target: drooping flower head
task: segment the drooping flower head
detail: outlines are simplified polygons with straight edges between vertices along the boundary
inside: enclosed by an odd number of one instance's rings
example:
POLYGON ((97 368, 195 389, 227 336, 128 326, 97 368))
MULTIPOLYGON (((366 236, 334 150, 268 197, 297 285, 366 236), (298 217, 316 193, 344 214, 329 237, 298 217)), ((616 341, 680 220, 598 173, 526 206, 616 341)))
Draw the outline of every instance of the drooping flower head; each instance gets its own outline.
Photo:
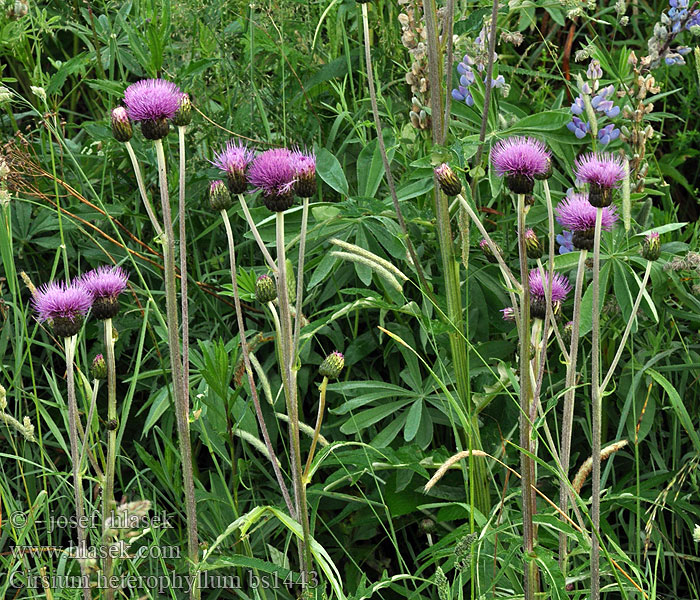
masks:
POLYGON ((174 83, 161 79, 142 80, 127 87, 125 91, 124 99, 130 119, 141 122, 142 130, 145 138, 154 140, 161 139, 166 136, 169 130, 169 125, 168 121, 174 117, 180 106, 182 95, 180 88, 174 83))
POLYGON ((133 137, 133 129, 127 112, 125 108, 120 106, 113 109, 111 115, 111 126, 113 135, 116 140, 120 142, 127 142, 133 137))
POLYGON ((622 160, 619 156, 609 153, 588 153, 578 157, 575 162, 575 175, 578 180, 589 185, 589 202, 595 207, 605 207, 610 205, 612 201, 612 189, 619 185, 626 175, 626 167, 622 160))
MULTIPOLYGON (((546 297, 549 286, 549 273, 545 271, 543 275, 540 269, 532 269, 529 273, 528 279, 530 290, 530 297, 531 317, 544 319, 546 315, 546 297)), ((554 314, 558 313, 561 304, 565 299, 571 288, 568 278, 558 273, 554 273, 551 286, 552 290, 551 301, 554 314)))
POLYGON ((302 151, 298 149, 292 152, 292 160, 296 178, 295 193, 302 198, 309 198, 315 195, 317 186, 316 179, 316 158, 313 151, 302 151))
POLYGON ((211 181, 209 193, 209 199, 210 205, 213 211, 218 212, 222 210, 228 210, 232 205, 232 199, 227 185, 221 180, 211 181))
POLYGON ((443 192, 449 197, 454 197, 461 193, 462 189, 462 184, 457 175, 448 163, 443 163, 433 170, 438 182, 443 192))
POLYGON ((226 144, 223 150, 214 155, 214 160, 210 162, 226 174, 228 187, 232 194, 240 194, 245 192, 247 187, 246 170, 253 159, 254 155, 253 151, 249 150, 246 145, 237 140, 230 140, 226 144))
POLYGON ((295 163, 293 159, 292 152, 285 148, 266 150, 254 158, 248 170, 248 181, 255 188, 261 191, 262 200, 267 208, 274 212, 283 212, 293 205, 294 198, 294 190, 296 183, 295 163))
POLYGON ((526 194, 532 192, 535 178, 547 175, 551 168, 551 155, 544 144, 540 141, 530 137, 513 136, 498 142, 491 152, 491 161, 498 174, 506 177, 506 183, 513 193, 526 194))
POLYGON ((93 297, 80 281, 76 281, 69 285, 64 282, 50 282, 38 288, 33 299, 33 306, 41 322, 51 320, 54 331, 58 337, 71 337, 78 333, 85 317, 92 306, 93 297))
POLYGON ((118 297, 126 288, 128 280, 128 273, 119 266, 101 266, 82 275, 79 280, 91 295, 93 299, 93 313, 99 320, 110 319, 116 316, 119 311, 119 304, 118 297))
MULTIPOLYGON (((563 199, 555 209, 557 222, 566 229, 573 232, 572 242, 575 248, 592 250, 595 227, 597 208, 591 205, 587 194, 575 193, 563 199)), ((601 228, 610 232, 618 218, 616 206, 607 206, 602 209, 601 228)))

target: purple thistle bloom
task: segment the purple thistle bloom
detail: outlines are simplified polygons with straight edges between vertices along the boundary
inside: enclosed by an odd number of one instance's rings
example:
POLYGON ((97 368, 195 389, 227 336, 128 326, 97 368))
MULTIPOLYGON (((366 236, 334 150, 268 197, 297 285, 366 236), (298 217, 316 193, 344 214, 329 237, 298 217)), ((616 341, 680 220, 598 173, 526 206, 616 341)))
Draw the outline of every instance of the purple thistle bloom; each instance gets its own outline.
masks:
POLYGON ((214 155, 214 160, 209 162, 218 168, 227 175, 227 182, 230 192, 234 194, 240 194, 245 192, 247 185, 245 173, 248 166, 254 157, 254 153, 248 149, 246 145, 236 140, 230 140, 226 144, 223 150, 214 155))
MULTIPOLYGON (((549 273, 545 271, 543 276, 539 268, 530 270, 528 278, 530 290, 530 309, 531 317, 543 319, 546 317, 546 298, 550 284, 549 273)), ((551 283, 551 295, 552 309, 555 315, 559 312, 562 303, 565 299, 571 288, 568 278, 558 273, 554 273, 551 283)))
POLYGON ((292 152, 291 157, 296 179, 295 191, 298 196, 302 198, 309 198, 315 195, 316 191, 316 158, 313 151, 302 151, 297 149, 292 152))
POLYGON ((612 188, 618 185, 624 178, 626 174, 626 168, 621 158, 610 153, 588 153, 578 157, 575 162, 575 173, 578 180, 589 185, 589 202, 594 206, 608 207, 612 201, 612 188))
POLYGON ((141 122, 143 135, 148 139, 161 139, 167 135, 169 128, 168 120, 174 117, 180 106, 181 99, 183 95, 179 87, 174 83, 161 79, 142 80, 127 87, 124 96, 124 101, 127 107, 128 115, 132 120, 141 122))
POLYGON ((32 302, 40 322, 52 320, 55 333, 61 337, 71 337, 78 332, 84 319, 91 307, 93 300, 91 294, 80 281, 75 281, 70 286, 63 282, 51 282, 43 285, 37 290, 32 302))
MULTIPOLYGON (((593 246, 594 231, 596 219, 597 208, 591 205, 586 194, 573 194, 564 199, 555 209, 557 221, 564 227, 572 232, 572 243, 575 248, 591 250, 593 246)), ((601 229, 608 231, 612 229, 618 218, 615 205, 602 208, 601 229)))
POLYGON ((293 202, 296 179, 295 163, 292 152, 285 148, 266 150, 255 158, 248 169, 248 180, 253 187, 261 191, 263 201, 268 209, 275 212, 281 212, 288 209, 293 202))
POLYGON ((540 141, 530 137, 514 136, 501 141, 493 148, 491 155, 492 164, 499 175, 505 176, 509 188, 514 192, 520 194, 526 194, 531 192, 534 186, 534 178, 548 173, 551 167, 551 155, 544 144, 540 141))
POLYGON ((117 266, 101 266, 82 275, 78 281, 91 295, 93 299, 93 313, 95 317, 102 320, 114 318, 118 314, 119 308, 118 296, 126 289, 128 278, 126 271, 117 266))
POLYGON ((559 245, 559 254, 563 254, 568 253, 574 251, 573 238, 573 231, 563 230, 562 233, 556 236, 556 241, 559 245))

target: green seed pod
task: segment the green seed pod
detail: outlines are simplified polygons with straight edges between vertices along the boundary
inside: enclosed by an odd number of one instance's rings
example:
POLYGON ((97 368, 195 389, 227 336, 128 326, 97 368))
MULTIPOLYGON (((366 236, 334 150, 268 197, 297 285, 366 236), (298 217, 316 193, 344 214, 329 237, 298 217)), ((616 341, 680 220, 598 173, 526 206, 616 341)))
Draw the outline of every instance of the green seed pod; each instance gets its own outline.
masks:
POLYGON ((277 289, 274 280, 268 275, 262 275, 257 278, 255 286, 255 296, 258 301, 264 304, 273 301, 277 298, 277 289))
POLYGON ((339 376, 344 366, 344 355, 338 351, 334 351, 326 357, 319 367, 319 373, 322 377, 326 377, 330 379, 335 379, 339 376))

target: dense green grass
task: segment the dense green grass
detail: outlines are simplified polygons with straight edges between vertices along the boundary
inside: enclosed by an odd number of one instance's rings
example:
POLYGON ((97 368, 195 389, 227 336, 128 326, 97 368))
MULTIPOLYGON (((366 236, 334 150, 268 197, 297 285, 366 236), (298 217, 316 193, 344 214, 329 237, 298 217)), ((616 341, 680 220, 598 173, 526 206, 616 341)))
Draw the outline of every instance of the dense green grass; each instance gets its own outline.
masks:
MULTIPOLYGON (((194 98, 195 116, 187 131, 187 219, 191 356, 191 429, 200 542, 210 573, 240 577, 241 589, 205 590, 203 598, 292 598, 298 589, 253 590, 249 576, 299 577, 295 538, 300 526, 289 517, 266 454, 242 366, 224 228, 206 200, 209 182, 219 176, 208 160, 234 134, 259 149, 295 144, 316 150, 320 186, 311 202, 304 271, 305 292, 298 378, 303 450, 308 450, 318 402, 318 364, 335 348, 345 353, 345 371, 328 386, 327 409, 307 493, 317 566, 329 597, 438 598, 437 567, 452 584, 449 598, 522 596, 523 563, 518 424, 517 333, 498 311, 511 303, 497 268, 480 253, 476 227, 463 245, 458 207, 452 206, 453 251, 458 261, 465 324, 461 331, 450 318, 433 189, 432 167, 447 159, 457 168, 486 227, 514 269, 517 264, 516 220, 511 198, 487 161, 493 140, 511 134, 539 135, 553 149, 555 168, 550 184, 555 204, 573 184, 570 167, 578 153, 591 147, 566 130, 578 73, 584 77, 588 60, 576 62, 573 56, 588 45, 605 70, 604 83, 632 90, 631 50, 641 58, 665 3, 636 3, 628 27, 621 26, 613 4, 596 4, 572 22, 560 3, 526 3, 501 7, 497 30, 523 33, 522 45, 499 40, 497 70, 511 87, 508 96, 493 92, 482 161, 476 165, 484 86, 475 92, 475 108, 453 100, 449 133, 443 146, 411 125, 412 93, 404 79, 413 59, 402 43, 398 3, 379 0, 368 5, 379 108, 400 206, 431 292, 422 288, 390 198, 370 106, 359 5, 350 0, 310 2, 99 2, 31 3, 25 17, 0 16, 0 72, 13 97, 0 105, 0 123, 11 201, 0 212, 0 383, 7 391, 7 415, 32 419, 35 440, 29 441, 3 419, 0 470, 0 597, 78 598, 78 589, 17 590, 18 573, 79 574, 76 560, 44 551, 13 556, 12 546, 69 547, 75 530, 48 522, 74 515, 63 348, 32 315, 30 286, 75 275, 102 264, 120 264, 130 272, 130 285, 115 323, 119 412, 116 502, 151 501, 151 514, 166 515, 172 527, 151 527, 132 544, 142 554, 119 562, 119 572, 151 577, 187 573, 184 492, 170 379, 161 246, 144 211, 124 147, 112 138, 108 116, 130 82, 158 76, 175 81, 194 98), (469 460, 458 462, 428 494, 422 488, 445 459, 472 443, 465 422, 474 414, 488 465, 489 514, 476 511, 469 460), (409 278, 397 288, 379 268, 335 256, 333 237, 357 245, 393 264, 409 278), (453 365, 450 334, 469 352, 468 376, 453 365), (473 396, 463 405, 456 390, 464 376, 473 396)), ((637 319, 603 404, 603 444, 625 439, 630 443, 602 465, 603 596, 611 598, 662 598, 700 598, 698 546, 691 533, 700 519, 698 502, 700 325, 698 238, 698 57, 689 54, 686 66, 653 68, 660 91, 648 94, 655 107, 646 120, 657 132, 647 145, 645 189, 632 192, 628 225, 603 236, 602 372, 606 373, 628 320, 637 319), (640 231, 661 230, 663 248, 637 315, 631 313, 646 261, 639 257, 640 231)), ((555 342, 550 349, 541 398, 545 417, 534 421, 538 452, 538 565, 548 597, 583 599, 589 595, 589 540, 543 499, 558 503, 559 479, 543 425, 559 440, 565 366, 555 342), (557 565, 558 531, 571 536, 566 578, 557 565)), ((286 478, 290 476, 288 430, 271 317, 254 298, 255 277, 268 271, 237 203, 230 211, 237 245, 238 277, 265 420, 286 478)), ((576 396, 571 476, 590 454, 590 292, 586 292, 579 360, 582 384, 576 396)), ((90 318, 79 336, 77 394, 84 425, 90 406, 90 363, 103 350, 101 325, 90 318)), ((456 1, 456 52, 461 58, 491 13, 491 5, 456 1)), ((101 386, 87 444, 104 469, 106 386, 101 386)), ((153 147, 137 133, 133 141, 152 198, 158 197, 153 147)), ((302 206, 286 213, 288 256, 297 264, 302 206)), ((274 217, 254 198, 250 206, 265 243, 274 246, 274 217)), ((100 511, 100 479, 89 465, 84 480, 87 512, 100 511)), ((546 239, 547 210, 539 187, 527 223, 546 239)), ((165 142, 171 173, 171 198, 177 198, 177 141, 172 133, 165 142)), ((181 589, 158 592, 146 583, 125 597, 186 597, 181 589)), ((561 255, 556 268, 574 280, 577 255, 561 255)), ((587 483, 578 502, 587 526, 591 489, 587 483)), ((617 140, 609 148, 632 154, 630 143, 617 140)), ((90 531, 93 544, 99 543, 99 526, 90 531)))

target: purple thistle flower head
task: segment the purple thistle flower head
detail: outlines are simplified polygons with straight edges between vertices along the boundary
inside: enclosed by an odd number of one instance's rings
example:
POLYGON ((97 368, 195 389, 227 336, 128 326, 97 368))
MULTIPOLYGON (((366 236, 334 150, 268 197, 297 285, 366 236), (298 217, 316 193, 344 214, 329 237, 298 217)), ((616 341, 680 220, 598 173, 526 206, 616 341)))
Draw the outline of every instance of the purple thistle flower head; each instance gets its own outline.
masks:
POLYGON ((176 84, 162 79, 149 79, 142 80, 127 87, 125 91, 124 100, 129 116, 132 120, 141 122, 143 135, 148 139, 161 139, 167 135, 169 128, 168 120, 174 117, 180 106, 182 92, 176 84))
MULTIPOLYGON (((556 218, 560 225, 573 232, 572 242, 575 247, 581 249, 592 249, 597 209, 591 205, 586 194, 580 194, 574 193, 563 200, 555 209, 556 218)), ((602 230, 611 231, 618 218, 616 206, 607 206, 602 209, 601 226, 602 230)))
POLYGON ((227 175, 227 182, 230 192, 234 194, 240 194, 245 192, 247 185, 245 173, 248 166, 253 159, 254 155, 253 151, 249 150, 246 145, 237 140, 230 140, 226 144, 223 150, 214 155, 214 161, 209 161, 227 175))
MULTIPOLYGON (((548 272, 544 271, 544 278, 540 269, 532 269, 529 273, 528 279, 530 289, 531 311, 531 317, 544 319, 546 315, 546 297, 550 284, 548 272)), ((568 278, 558 273, 554 273, 551 285, 552 288, 551 293, 552 309, 556 315, 559 311, 562 303, 565 299, 571 288, 568 278)))
POLYGON ((293 204, 296 181, 296 172, 292 152, 285 148, 266 150, 257 156, 252 162, 248 170, 248 180, 253 187, 261 191, 262 199, 266 207, 273 212, 282 212, 288 209, 293 204))
POLYGON ((589 185, 589 201, 593 206, 608 207, 612 201, 612 188, 617 186, 626 177, 626 167, 621 158, 610 153, 588 153, 577 157, 575 164, 575 175, 578 180, 589 185))
POLYGON ((315 195, 317 186, 316 181, 316 158, 313 151, 302 151, 296 148, 292 153, 291 157, 296 178, 295 193, 302 198, 309 198, 315 195))
POLYGON ((551 155, 544 144, 540 141, 530 137, 515 136, 500 141, 493 149, 491 155, 492 164, 499 175, 505 176, 508 186, 514 193, 525 194, 531 193, 534 186, 534 178, 547 175, 551 168, 551 155))
POLYGON ((33 299, 33 306, 38 315, 40 321, 52 320, 54 332, 60 337, 71 337, 77 334, 85 317, 92 306, 93 299, 91 294, 80 281, 74 281, 70 286, 63 282, 50 282, 38 288, 33 299))
POLYGON ((127 272, 119 266, 101 266, 82 275, 78 280, 91 295, 93 299, 93 313, 99 320, 110 319, 116 316, 119 310, 118 296, 126 289, 128 278, 127 272))

